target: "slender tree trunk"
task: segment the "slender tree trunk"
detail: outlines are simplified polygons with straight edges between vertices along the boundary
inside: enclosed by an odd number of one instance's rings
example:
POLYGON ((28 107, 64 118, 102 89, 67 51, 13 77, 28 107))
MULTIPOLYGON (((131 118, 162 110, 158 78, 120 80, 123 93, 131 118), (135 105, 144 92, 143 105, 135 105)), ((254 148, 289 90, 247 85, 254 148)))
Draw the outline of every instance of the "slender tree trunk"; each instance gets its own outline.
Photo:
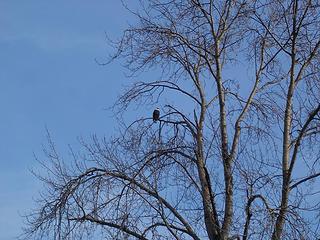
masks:
POLYGON ((291 174, 289 169, 290 153, 291 130, 292 114, 292 101, 294 93, 295 85, 295 76, 296 54, 296 40, 297 36, 296 27, 297 3, 298 4, 297 0, 295 0, 293 6, 293 21, 292 38, 291 57, 290 80, 285 108, 284 124, 283 141, 282 166, 282 192, 280 209, 279 214, 277 218, 274 230, 272 237, 272 240, 280 240, 282 234, 285 221, 285 216, 287 212, 288 204, 290 189, 290 182, 291 174))
POLYGON ((217 212, 216 211, 214 201, 212 196, 210 179, 206 170, 204 161, 203 142, 203 125, 205 117, 206 107, 206 103, 203 90, 201 87, 199 80, 198 81, 199 91, 201 98, 201 111, 198 125, 197 134, 197 162, 198 172, 202 190, 202 195, 204 211, 204 218, 207 232, 210 240, 220 240, 220 230, 217 212))
POLYGON ((221 239, 224 240, 228 238, 233 216, 233 187, 232 164, 232 160, 229 155, 228 148, 228 140, 226 119, 225 100, 225 95, 222 83, 221 66, 219 56, 219 44, 217 41, 216 46, 216 77, 218 93, 219 98, 220 116, 220 121, 221 143, 221 151, 223 163, 224 171, 225 193, 225 197, 224 218, 223 223, 221 231, 221 239))

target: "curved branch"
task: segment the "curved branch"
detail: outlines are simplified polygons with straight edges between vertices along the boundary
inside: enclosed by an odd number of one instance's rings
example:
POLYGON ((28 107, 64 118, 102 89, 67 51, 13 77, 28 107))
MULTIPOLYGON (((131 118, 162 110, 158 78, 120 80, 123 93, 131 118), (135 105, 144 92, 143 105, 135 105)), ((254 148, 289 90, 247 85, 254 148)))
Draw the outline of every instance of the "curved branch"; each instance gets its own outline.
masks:
POLYGON ((189 224, 172 205, 157 193, 156 191, 152 190, 140 183, 136 180, 128 176, 118 172, 112 171, 108 171, 104 169, 101 169, 95 168, 95 171, 103 173, 103 175, 105 175, 113 177, 127 181, 134 185, 148 194, 159 201, 161 203, 168 209, 169 209, 174 216, 184 225, 189 233, 194 239, 199 240, 200 240, 192 229, 190 225, 189 224))
POLYGON ((258 194, 250 197, 247 202, 246 211, 246 215, 247 215, 245 224, 243 232, 243 240, 247 240, 248 238, 248 233, 250 225, 250 223, 252 215, 251 210, 250 212, 251 204, 257 199, 263 200, 262 201, 263 203, 270 214, 270 215, 272 214, 272 210, 269 206, 266 199, 260 194, 258 194))
POLYGON ((305 123, 300 131, 298 138, 297 138, 295 143, 293 152, 290 164, 289 170, 289 174, 291 175, 298 153, 299 148, 303 137, 307 130, 309 125, 316 116, 320 111, 320 103, 309 115, 305 123))
POLYGON ((301 184, 308 181, 318 177, 320 176, 320 173, 315 173, 317 174, 314 174, 310 176, 306 177, 290 186, 290 190, 294 189, 295 188, 301 184))
POLYGON ((74 221, 88 221, 94 223, 96 223, 103 226, 106 226, 120 230, 138 239, 143 240, 147 240, 149 239, 143 236, 143 235, 131 230, 128 228, 124 226, 98 219, 90 215, 84 215, 83 217, 79 218, 70 218, 67 220, 74 221))

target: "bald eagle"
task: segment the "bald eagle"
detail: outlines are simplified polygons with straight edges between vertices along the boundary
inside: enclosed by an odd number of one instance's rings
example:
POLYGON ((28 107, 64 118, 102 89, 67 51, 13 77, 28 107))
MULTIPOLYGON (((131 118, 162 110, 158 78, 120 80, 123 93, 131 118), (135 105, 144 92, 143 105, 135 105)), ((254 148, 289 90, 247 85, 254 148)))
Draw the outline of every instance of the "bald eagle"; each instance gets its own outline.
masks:
POLYGON ((153 121, 155 122, 159 120, 160 116, 160 110, 161 109, 157 108, 153 111, 153 121))

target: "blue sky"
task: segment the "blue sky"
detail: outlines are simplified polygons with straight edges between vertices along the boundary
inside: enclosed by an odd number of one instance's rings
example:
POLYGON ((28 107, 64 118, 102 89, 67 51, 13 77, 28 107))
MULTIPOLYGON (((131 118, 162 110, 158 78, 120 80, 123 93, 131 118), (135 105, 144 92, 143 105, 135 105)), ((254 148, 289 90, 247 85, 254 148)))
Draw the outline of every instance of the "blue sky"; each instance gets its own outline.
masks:
POLYGON ((124 71, 119 62, 104 67, 96 65, 94 58, 103 60, 110 51, 105 40, 105 31, 112 37, 117 37, 125 27, 130 18, 118 0, 94 0, 90 1, 78 0, 58 0, 52 1, 30 0, 26 1, 10 0, 0 0, 0 107, 1 111, 0 126, 0 240, 11 240, 20 234, 22 223, 21 215, 33 206, 33 199, 41 188, 40 184, 30 172, 30 169, 37 169, 37 163, 33 155, 42 156, 42 146, 46 141, 46 127, 48 128, 58 146, 64 147, 68 144, 77 144, 76 136, 88 136, 93 133, 104 134, 108 135, 114 132, 114 121, 110 112, 103 109, 112 105, 121 88, 126 82, 124 71))

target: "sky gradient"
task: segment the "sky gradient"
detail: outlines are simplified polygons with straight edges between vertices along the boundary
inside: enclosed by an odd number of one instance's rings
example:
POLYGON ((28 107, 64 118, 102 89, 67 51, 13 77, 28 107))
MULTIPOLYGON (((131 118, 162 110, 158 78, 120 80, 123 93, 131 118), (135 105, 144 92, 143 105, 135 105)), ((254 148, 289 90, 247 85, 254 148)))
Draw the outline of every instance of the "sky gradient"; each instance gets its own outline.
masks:
POLYGON ((0 7, 0 107, 1 111, 0 128, 0 172, 0 240, 12 240, 21 233, 22 217, 34 204, 33 199, 41 188, 39 181, 31 174, 30 170, 39 168, 33 154, 43 157, 42 148, 46 143, 46 127, 50 132, 55 142, 63 150, 68 144, 77 145, 77 136, 87 137, 94 133, 109 135, 113 133, 115 122, 110 111, 104 109, 112 105, 120 91, 121 86, 126 84, 124 70, 118 62, 103 67, 98 65, 93 59, 104 60, 110 50, 105 40, 105 31, 113 38, 118 37, 130 20, 130 16, 121 5, 120 1, 112 0, 95 0, 91 1, 75 0, 64 1, 60 0, 50 1, 30 0, 26 1, 10 0, 0 0, 0 7))

